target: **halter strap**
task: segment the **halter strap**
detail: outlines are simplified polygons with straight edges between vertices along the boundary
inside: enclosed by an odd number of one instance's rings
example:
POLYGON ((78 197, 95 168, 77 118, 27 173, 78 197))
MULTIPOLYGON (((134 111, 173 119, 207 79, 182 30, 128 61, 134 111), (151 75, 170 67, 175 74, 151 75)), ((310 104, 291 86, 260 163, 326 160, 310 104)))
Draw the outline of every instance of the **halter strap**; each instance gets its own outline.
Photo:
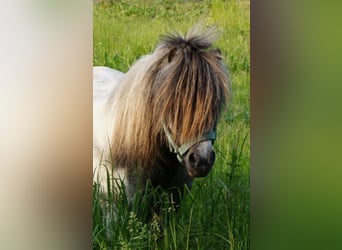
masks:
POLYGON ((203 133, 201 137, 197 140, 193 140, 186 142, 183 144, 179 146, 173 141, 172 137, 170 132, 164 124, 163 127, 163 128, 169 143, 170 148, 170 152, 176 153, 177 154, 177 158, 181 164, 182 162, 183 164, 183 157, 188 150, 194 145, 198 143, 203 141, 210 140, 215 141, 216 137, 216 131, 213 130, 203 133))

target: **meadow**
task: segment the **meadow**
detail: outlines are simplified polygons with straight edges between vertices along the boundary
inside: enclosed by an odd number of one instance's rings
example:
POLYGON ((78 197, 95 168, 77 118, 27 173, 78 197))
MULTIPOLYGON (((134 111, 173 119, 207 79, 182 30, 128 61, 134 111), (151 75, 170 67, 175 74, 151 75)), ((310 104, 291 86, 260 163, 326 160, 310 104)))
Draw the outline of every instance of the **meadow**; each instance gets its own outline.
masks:
POLYGON ((93 189, 93 249, 237 249, 249 249, 250 243, 250 125, 250 51, 249 46, 250 36, 250 2, 241 0, 188 1, 174 0, 127 0, 125 1, 106 1, 93 4, 93 66, 104 65, 126 72, 138 58, 153 51, 161 35, 175 30, 183 33, 196 23, 201 22, 205 25, 216 25, 221 34, 215 45, 221 49, 225 62, 228 66, 232 87, 231 99, 219 122, 217 139, 215 143, 216 161, 213 170, 207 177, 196 179, 192 188, 182 201, 180 208, 176 213, 167 198, 163 197, 162 214, 154 216, 148 224, 137 215, 144 212, 140 202, 129 209, 124 194, 116 203, 120 216, 109 226, 112 232, 109 236, 107 229, 108 224, 103 222, 99 203, 100 197, 96 184, 93 189))

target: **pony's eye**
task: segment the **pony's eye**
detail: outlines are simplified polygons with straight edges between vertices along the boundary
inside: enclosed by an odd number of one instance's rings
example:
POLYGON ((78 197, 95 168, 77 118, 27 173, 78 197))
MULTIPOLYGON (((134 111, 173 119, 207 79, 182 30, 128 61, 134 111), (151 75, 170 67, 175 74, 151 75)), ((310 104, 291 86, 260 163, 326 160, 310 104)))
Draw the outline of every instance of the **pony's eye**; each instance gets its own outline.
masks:
POLYGON ((168 62, 170 63, 176 54, 177 52, 177 48, 174 48, 170 50, 168 54, 168 62))

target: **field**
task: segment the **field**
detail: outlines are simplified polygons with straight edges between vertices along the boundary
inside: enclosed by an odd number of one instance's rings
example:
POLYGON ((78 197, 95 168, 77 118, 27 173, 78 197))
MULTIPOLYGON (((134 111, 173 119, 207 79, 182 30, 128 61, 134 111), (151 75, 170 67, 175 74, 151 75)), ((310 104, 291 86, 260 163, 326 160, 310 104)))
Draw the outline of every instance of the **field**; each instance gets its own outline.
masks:
POLYGON ((192 190, 185 196, 181 204, 181 208, 175 213, 171 203, 165 201, 162 207, 162 215, 153 217, 150 223, 144 223, 137 214, 142 213, 143 207, 135 206, 128 210, 124 196, 116 205, 120 213, 119 218, 108 226, 112 229, 112 235, 108 234, 99 209, 99 195, 95 185, 93 191, 93 249, 239 249, 249 249, 250 241, 250 186, 249 182, 250 170, 249 160, 250 156, 250 98, 249 83, 250 63, 249 36, 250 32, 249 15, 249 1, 225 1, 221 0, 207 1, 155 0, 140 1, 134 0, 108 1, 94 4, 93 15, 93 64, 108 66, 126 72, 133 63, 140 57, 153 51, 161 35, 174 30, 184 32, 197 22, 201 22, 205 25, 215 24, 221 32, 221 38, 214 44, 222 50, 225 62, 228 66, 232 85, 232 96, 229 104, 221 118, 218 129, 218 137, 215 143, 216 161, 212 172, 206 177, 195 180, 192 190))

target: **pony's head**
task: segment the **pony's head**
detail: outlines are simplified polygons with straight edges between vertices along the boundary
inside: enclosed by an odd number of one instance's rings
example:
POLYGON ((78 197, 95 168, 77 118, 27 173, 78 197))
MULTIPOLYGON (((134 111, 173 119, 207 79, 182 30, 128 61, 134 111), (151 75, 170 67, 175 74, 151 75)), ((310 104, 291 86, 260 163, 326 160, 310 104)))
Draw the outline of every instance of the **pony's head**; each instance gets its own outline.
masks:
POLYGON ((199 26, 196 26, 184 36, 177 34, 164 36, 160 46, 154 53, 160 56, 159 62, 153 65, 150 72, 159 72, 154 76, 153 87, 153 92, 158 92, 154 99, 154 115, 158 119, 158 123, 163 125, 163 129, 171 151, 177 154, 178 160, 185 165, 188 173, 191 177, 199 177, 206 176, 212 167, 215 160, 215 155, 213 144, 216 138, 216 124, 223 106, 227 101, 229 90, 229 83, 226 69, 222 62, 222 56, 219 49, 212 48, 212 43, 217 39, 217 32, 213 27, 203 32, 200 31, 199 26))
POLYGON ((228 100, 229 92, 229 83, 227 71, 222 61, 222 56, 220 50, 212 47, 213 42, 217 39, 217 31, 212 27, 203 31, 197 25, 184 36, 177 34, 164 36, 156 50, 150 55, 144 57, 135 64, 126 75, 125 85, 117 95, 121 100, 114 104, 124 106, 118 118, 119 126, 114 129, 113 137, 115 144, 120 146, 113 147, 114 156, 125 163, 129 161, 143 166, 150 167, 162 148, 168 148, 186 168, 188 173, 192 177, 206 176, 212 167, 215 159, 213 144, 216 137, 216 125, 222 109, 228 100), (121 133, 127 131, 125 135, 121 133))

